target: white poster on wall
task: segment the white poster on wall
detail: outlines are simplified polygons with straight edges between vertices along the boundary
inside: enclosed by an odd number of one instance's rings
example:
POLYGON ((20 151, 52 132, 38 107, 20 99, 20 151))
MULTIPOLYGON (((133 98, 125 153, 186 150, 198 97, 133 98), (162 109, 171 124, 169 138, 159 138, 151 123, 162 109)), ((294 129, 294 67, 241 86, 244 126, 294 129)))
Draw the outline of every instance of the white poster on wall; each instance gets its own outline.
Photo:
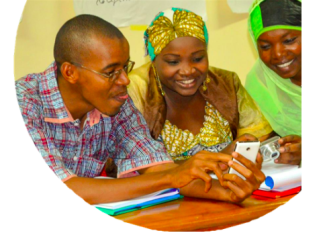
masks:
POLYGON ((228 4, 232 11, 232 12, 237 13, 248 13, 251 6, 255 0, 227 0, 228 4))
POLYGON ((118 27, 124 27, 132 25, 148 25, 160 11, 162 11, 174 7, 182 8, 190 10, 199 15, 206 21, 207 20, 206 5, 206 0, 137 0, 74 0, 74 8, 77 15, 82 14, 90 14, 98 16, 113 24, 118 27))

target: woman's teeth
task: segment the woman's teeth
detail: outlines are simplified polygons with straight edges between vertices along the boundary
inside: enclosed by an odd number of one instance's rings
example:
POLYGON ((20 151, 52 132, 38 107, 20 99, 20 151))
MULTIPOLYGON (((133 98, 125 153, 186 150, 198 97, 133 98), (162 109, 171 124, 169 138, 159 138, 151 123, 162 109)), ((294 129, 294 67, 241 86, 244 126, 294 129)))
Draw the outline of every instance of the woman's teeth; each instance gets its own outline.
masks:
POLYGON ((191 80, 178 81, 179 82, 183 84, 189 84, 194 82, 196 80, 194 79, 189 79, 191 80))
POLYGON ((286 63, 280 64, 282 65, 276 65, 280 68, 283 68, 288 66, 292 64, 291 63, 294 61, 292 60, 286 63))

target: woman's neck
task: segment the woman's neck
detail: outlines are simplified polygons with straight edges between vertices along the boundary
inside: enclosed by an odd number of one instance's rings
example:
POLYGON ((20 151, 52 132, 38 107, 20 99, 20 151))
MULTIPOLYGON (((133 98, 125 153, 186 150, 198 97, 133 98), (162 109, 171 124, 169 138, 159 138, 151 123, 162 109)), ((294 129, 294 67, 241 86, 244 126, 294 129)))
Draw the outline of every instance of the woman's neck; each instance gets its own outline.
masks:
POLYGON ((165 98, 167 106, 167 114, 166 119, 170 121, 172 125, 176 125, 179 129, 184 130, 188 130, 196 136, 200 131, 203 126, 204 121, 205 109, 206 102, 204 98, 198 90, 193 96, 182 96, 174 92, 169 92, 168 89, 165 93, 165 98))
POLYGON ((302 75, 301 77, 301 71, 298 75, 292 78, 290 78, 291 82, 296 85, 301 87, 302 85, 302 77, 301 79, 302 75))
POLYGON ((177 110, 177 109, 181 111, 188 109, 193 109, 193 107, 199 103, 205 103, 205 101, 203 97, 197 89, 197 91, 194 95, 190 96, 183 96, 174 91, 171 90, 166 88, 165 93, 165 98, 167 106, 167 109, 172 109, 177 110))

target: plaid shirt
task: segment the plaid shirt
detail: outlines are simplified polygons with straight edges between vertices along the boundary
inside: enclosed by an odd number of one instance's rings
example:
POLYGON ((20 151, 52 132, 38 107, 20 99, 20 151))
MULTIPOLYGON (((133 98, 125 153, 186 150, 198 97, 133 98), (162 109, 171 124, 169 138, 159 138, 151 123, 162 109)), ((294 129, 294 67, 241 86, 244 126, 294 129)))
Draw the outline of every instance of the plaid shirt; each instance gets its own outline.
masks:
POLYGON ((80 131, 80 119, 74 120, 68 110, 65 106, 57 84, 56 73, 56 66, 55 62, 50 65, 48 69, 42 73, 36 74, 30 74, 16 81, 16 88, 18 101, 25 124, 31 137, 42 156, 48 165, 61 180, 65 181, 73 176, 88 177, 94 177, 100 174, 108 158, 112 158, 118 167, 118 177, 140 169, 159 164, 173 162, 167 154, 163 145, 152 139, 143 117, 134 106, 132 101, 129 97, 121 108, 119 113, 113 117, 109 117, 102 114, 96 109, 89 112, 82 131, 80 131))

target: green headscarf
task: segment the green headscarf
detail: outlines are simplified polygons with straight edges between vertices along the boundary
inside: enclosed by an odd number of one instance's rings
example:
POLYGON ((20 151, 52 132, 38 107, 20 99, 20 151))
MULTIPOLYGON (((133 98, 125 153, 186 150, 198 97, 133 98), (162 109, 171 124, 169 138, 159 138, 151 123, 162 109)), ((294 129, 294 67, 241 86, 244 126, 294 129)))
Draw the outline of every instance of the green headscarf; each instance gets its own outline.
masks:
MULTIPOLYGON (((290 79, 283 79, 271 69, 270 70, 259 57, 255 64, 249 73, 246 80, 245 87, 249 93, 258 104, 262 112, 269 122, 275 132, 281 136, 291 135, 295 134, 301 136, 301 87, 292 83, 290 79)), ((256 0, 253 4, 250 11, 250 16, 248 22, 249 31, 255 45, 258 38, 262 33, 272 30, 281 29, 301 30, 301 0, 256 0)))

